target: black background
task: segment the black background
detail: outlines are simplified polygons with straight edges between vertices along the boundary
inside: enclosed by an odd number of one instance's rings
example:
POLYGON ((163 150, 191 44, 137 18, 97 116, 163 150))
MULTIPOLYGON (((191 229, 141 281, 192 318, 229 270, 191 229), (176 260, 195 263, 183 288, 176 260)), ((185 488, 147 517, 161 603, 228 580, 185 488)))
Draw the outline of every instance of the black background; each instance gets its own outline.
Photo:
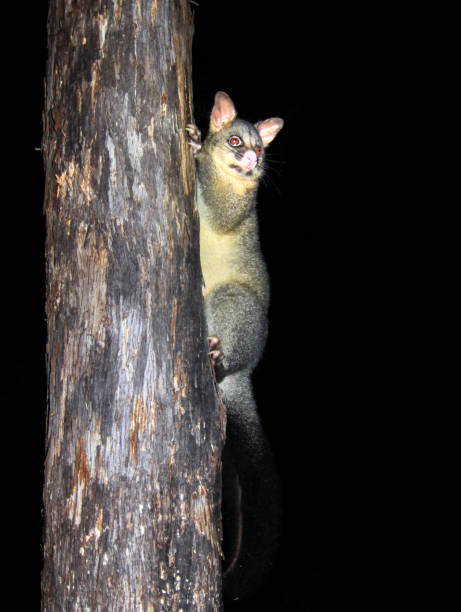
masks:
MULTIPOLYGON (((231 96, 241 117, 253 121, 279 115, 286 123, 268 151, 268 172, 260 190, 258 202, 261 242, 271 279, 270 335, 265 356, 255 375, 256 400, 279 467, 284 493, 284 515, 280 554, 270 578, 255 600, 234 604, 239 610, 326 610, 332 585, 338 526, 354 505, 354 426, 367 428, 367 410, 385 405, 387 398, 379 361, 373 346, 387 344, 386 335, 391 333, 389 319, 381 317, 383 309, 392 312, 397 306, 382 288, 398 236, 386 237, 392 211, 386 179, 378 168, 384 157, 371 142, 384 141, 394 100, 376 78, 391 42, 370 55, 369 49, 379 31, 379 15, 369 15, 364 29, 355 25, 355 15, 330 4, 321 8, 310 4, 235 0, 229 3, 200 0, 193 8, 195 19, 193 62, 195 121, 205 133, 215 92, 222 89, 231 96)), ((29 53, 15 62, 11 75, 12 91, 19 92, 8 108, 18 120, 15 124, 15 193, 14 206, 17 217, 10 230, 27 259, 9 280, 13 306, 19 302, 31 307, 21 317, 20 342, 11 347, 13 369, 19 377, 13 424, 26 431, 18 453, 29 460, 11 487, 21 504, 15 515, 27 561, 21 566, 31 593, 40 598, 41 536, 41 503, 46 386, 44 353, 46 340, 44 259, 43 162, 39 150, 42 132, 43 85, 46 61, 46 3, 33 3, 28 7, 21 41, 29 53)), ((372 447, 373 435, 367 430, 367 439, 372 447)), ((386 161, 398 173, 399 166, 386 161)))

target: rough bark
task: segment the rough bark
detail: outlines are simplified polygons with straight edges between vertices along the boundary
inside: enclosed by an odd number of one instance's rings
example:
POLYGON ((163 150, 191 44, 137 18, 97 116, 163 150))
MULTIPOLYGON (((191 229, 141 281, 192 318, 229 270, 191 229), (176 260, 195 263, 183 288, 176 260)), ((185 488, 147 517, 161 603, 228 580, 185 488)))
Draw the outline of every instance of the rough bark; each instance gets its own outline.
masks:
POLYGON ((44 495, 45 525, 42 609, 48 611, 89 610, 220 610, 219 498, 220 468, 224 418, 217 405, 208 358, 201 291, 197 213, 194 204, 195 174, 183 127, 192 120, 191 56, 192 22, 187 0, 50 0, 48 23, 49 49, 44 118, 45 189, 48 335, 47 362, 49 381, 47 446, 44 495))

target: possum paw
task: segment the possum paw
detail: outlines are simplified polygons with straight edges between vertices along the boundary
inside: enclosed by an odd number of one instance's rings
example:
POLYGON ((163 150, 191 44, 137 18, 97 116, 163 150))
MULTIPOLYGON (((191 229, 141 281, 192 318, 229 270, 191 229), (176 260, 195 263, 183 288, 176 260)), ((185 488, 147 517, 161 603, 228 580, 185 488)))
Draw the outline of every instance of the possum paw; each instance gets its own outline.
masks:
POLYGON ((188 124, 185 128, 188 134, 189 138, 188 144, 190 145, 195 157, 202 148, 201 133, 195 124, 188 124))
POLYGON ((220 345, 220 339, 216 336, 208 336, 209 347, 209 351, 208 353, 212 367, 215 368, 222 361, 223 355, 220 345))

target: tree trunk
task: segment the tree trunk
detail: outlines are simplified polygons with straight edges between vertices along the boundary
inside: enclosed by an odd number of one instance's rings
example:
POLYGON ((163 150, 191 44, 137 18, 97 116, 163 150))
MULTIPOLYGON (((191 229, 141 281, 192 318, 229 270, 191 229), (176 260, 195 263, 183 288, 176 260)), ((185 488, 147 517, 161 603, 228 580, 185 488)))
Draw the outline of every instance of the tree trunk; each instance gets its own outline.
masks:
POLYGON ((44 496, 46 522, 42 584, 42 609, 48 611, 219 610, 221 606, 219 488, 224 419, 217 403, 207 352, 199 257, 198 218, 194 203, 195 179, 193 159, 186 142, 185 125, 192 120, 191 56, 192 20, 187 0, 50 0, 48 28, 49 48, 44 119, 44 144, 46 173, 45 206, 47 221, 47 288, 49 404, 44 496))

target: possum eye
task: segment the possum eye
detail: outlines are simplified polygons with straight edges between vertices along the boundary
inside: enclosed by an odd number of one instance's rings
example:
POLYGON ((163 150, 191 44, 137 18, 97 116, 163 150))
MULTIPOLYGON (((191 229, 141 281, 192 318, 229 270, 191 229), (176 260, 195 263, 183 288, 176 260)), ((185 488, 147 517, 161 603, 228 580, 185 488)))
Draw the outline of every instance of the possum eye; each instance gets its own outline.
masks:
POLYGON ((233 136, 231 136, 228 141, 231 146, 236 147, 241 145, 242 143, 242 142, 241 138, 235 135, 233 136))
POLYGON ((260 146, 256 146, 255 149, 254 149, 257 156, 260 157, 262 153, 262 148, 260 146))

